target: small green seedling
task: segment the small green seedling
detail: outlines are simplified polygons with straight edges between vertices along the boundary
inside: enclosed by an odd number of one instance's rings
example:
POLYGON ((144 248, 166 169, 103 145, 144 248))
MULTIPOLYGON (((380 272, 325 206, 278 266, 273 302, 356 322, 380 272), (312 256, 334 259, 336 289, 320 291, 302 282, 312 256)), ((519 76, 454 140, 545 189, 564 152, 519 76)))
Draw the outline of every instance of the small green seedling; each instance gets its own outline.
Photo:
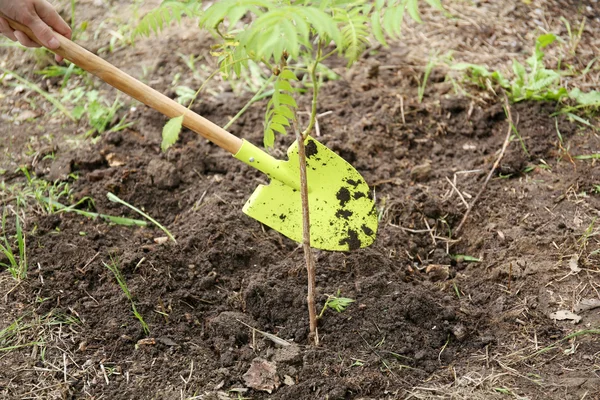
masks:
POLYGON ((318 317, 320 319, 328 308, 333 310, 339 313, 344 312, 349 305, 356 301, 350 298, 340 297, 341 290, 338 290, 336 295, 327 295, 327 299, 318 317))
POLYGON ((0 243, 0 252, 7 260, 7 262, 0 262, 0 266, 7 268, 13 278, 20 281, 26 278, 28 269, 26 243, 25 235, 21 226, 20 217, 17 215, 15 219, 15 227, 16 231, 15 235, 16 245, 19 253, 15 253, 12 248, 13 246, 10 242, 7 236, 6 223, 6 214, 3 214, 2 219, 2 237, 4 244, 0 243))
POLYGON ((150 331, 148 326, 144 320, 142 316, 138 311, 134 300, 132 295, 129 290, 126 282, 122 274, 118 265, 118 259, 111 257, 111 261, 110 264, 103 262, 104 266, 110 271, 112 272, 119 286, 131 304, 132 311, 134 315, 138 320, 145 334, 149 335, 150 331))

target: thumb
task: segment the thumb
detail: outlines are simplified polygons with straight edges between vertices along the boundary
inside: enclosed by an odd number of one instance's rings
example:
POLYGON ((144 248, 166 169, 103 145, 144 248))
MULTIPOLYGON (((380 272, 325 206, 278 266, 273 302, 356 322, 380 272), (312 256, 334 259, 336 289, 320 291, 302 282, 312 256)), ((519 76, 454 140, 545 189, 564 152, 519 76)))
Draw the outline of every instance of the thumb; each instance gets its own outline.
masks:
POLYGON ((29 28, 32 30, 35 35, 44 46, 50 49, 56 49, 60 47, 60 44, 54 33, 51 28, 38 17, 36 16, 34 20, 29 24, 29 28))

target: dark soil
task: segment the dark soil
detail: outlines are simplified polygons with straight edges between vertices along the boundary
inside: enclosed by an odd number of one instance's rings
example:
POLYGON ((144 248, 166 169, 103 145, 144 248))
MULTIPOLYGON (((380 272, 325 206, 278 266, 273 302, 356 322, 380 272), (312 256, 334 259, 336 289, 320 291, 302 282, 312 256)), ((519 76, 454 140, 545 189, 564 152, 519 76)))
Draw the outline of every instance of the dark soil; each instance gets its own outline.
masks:
MULTIPOLYGON (((442 396, 460 388, 458 377, 495 377, 487 383, 464 384, 466 392, 481 390, 485 399, 500 395, 496 387, 533 399, 598 399, 600 352, 599 336, 583 335, 575 341, 556 342, 575 330, 571 323, 549 319, 549 312, 572 307, 582 298, 596 297, 600 273, 597 235, 581 241, 600 209, 599 170, 593 161, 571 158, 599 151, 600 141, 595 131, 558 115, 555 104, 529 102, 512 105, 511 112, 523 144, 515 138, 457 240, 447 235, 456 227, 467 209, 448 181, 456 185, 468 203, 476 196, 503 143, 508 126, 501 97, 481 101, 452 93, 443 78, 432 77, 422 103, 417 102, 417 82, 406 67, 373 69, 401 58, 402 49, 389 49, 358 63, 345 78, 327 83, 322 90, 319 112, 332 112, 319 119, 320 141, 354 166, 373 189, 381 219, 374 245, 349 252, 316 251, 318 310, 335 293, 356 300, 342 314, 328 309, 319 321, 320 347, 309 346, 304 257, 297 244, 243 214, 240 208, 265 177, 188 130, 168 153, 160 152, 160 134, 165 118, 142 106, 129 112, 136 125, 126 131, 101 135, 96 143, 67 144, 81 127, 48 119, 0 125, 2 180, 8 185, 24 181, 13 165, 27 165, 39 178, 69 180, 76 200, 91 196, 96 212, 138 218, 134 211, 107 200, 107 191, 140 208, 167 227, 178 243, 155 240, 166 235, 158 229, 117 226, 71 213, 27 213, 29 276, 17 286, 3 272, 0 330, 22 316, 25 324, 48 315, 77 318, 79 323, 35 329, 44 342, 0 354, 0 392, 4 398, 211 399, 236 398, 237 393, 252 399, 372 399, 442 396), (257 357, 273 363, 280 383, 272 393, 249 389, 244 376, 257 357), (104 263, 117 262, 150 333, 146 334, 132 312, 131 304, 104 263), (282 347, 248 326, 289 341, 293 346, 282 347), (568 260, 577 253, 582 272, 569 274, 568 260), (38 157, 47 145, 56 157, 38 157), (36 139, 46 132, 54 135, 49 143, 36 139), (540 356, 535 351, 550 345, 556 346, 540 356), (482 260, 477 263, 456 255, 468 255, 482 260), (37 157, 24 150, 29 142, 37 157), (432 384, 432 392, 415 390, 432 384)), ((251 96, 225 92, 200 100, 193 110, 222 126, 251 96)), ((263 109, 258 103, 231 128, 231 132, 258 144, 262 142, 263 109)), ((181 60, 161 52, 157 67, 145 79, 168 94, 173 72, 182 69, 181 60)), ((28 105, 6 86, 1 112, 11 116, 28 105)), ((600 315, 598 309, 586 311, 576 330, 599 327, 600 315)), ((198 39, 188 37, 179 50, 192 51, 198 39)), ((136 48, 110 57, 126 62, 136 48)), ((275 154, 281 157, 289 141, 286 137, 275 154)), ((16 66, 20 61, 12 51, 7 54, 16 66)))

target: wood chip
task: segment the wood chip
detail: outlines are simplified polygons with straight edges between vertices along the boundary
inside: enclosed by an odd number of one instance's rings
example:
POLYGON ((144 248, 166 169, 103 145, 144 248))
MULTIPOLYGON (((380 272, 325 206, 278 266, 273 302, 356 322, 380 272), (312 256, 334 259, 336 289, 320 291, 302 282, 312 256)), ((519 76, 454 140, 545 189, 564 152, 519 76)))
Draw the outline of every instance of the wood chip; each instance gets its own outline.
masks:
POLYGON ((153 338, 143 338, 145 339, 140 339, 137 343, 137 345, 154 345, 156 344, 156 340, 153 338))
POLYGON ((581 321, 582 317, 568 310, 560 310, 550 314, 549 317, 554 320, 569 320, 574 324, 578 323, 581 321))

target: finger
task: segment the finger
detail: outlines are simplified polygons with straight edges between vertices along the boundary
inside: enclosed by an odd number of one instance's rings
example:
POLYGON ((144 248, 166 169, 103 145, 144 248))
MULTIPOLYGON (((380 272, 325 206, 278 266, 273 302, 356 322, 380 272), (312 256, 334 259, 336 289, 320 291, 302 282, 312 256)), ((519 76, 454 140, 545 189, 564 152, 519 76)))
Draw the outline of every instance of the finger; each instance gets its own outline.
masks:
POLYGON ((55 59, 57 63, 61 63, 64 59, 63 57, 56 54, 55 57, 55 59))
POLYGON ((30 47, 34 47, 36 48, 41 46, 29 38, 26 34, 20 31, 14 31, 14 35, 23 46, 30 47))
POLYGON ((47 1, 43 0, 35 4, 35 9, 40 18, 48 25, 60 34, 70 39, 72 33, 71 29, 68 24, 64 21, 55 9, 47 1))
POLYGON ((14 36, 14 32, 8 23, 4 18, 0 17, 0 32, 8 38, 13 41, 17 41, 17 39, 15 35, 14 36))
POLYGON ((50 49, 56 49, 61 46, 59 42, 55 35, 55 34, 49 26, 44 22, 37 16, 32 17, 28 27, 32 30, 34 34, 42 44, 46 47, 50 49))

